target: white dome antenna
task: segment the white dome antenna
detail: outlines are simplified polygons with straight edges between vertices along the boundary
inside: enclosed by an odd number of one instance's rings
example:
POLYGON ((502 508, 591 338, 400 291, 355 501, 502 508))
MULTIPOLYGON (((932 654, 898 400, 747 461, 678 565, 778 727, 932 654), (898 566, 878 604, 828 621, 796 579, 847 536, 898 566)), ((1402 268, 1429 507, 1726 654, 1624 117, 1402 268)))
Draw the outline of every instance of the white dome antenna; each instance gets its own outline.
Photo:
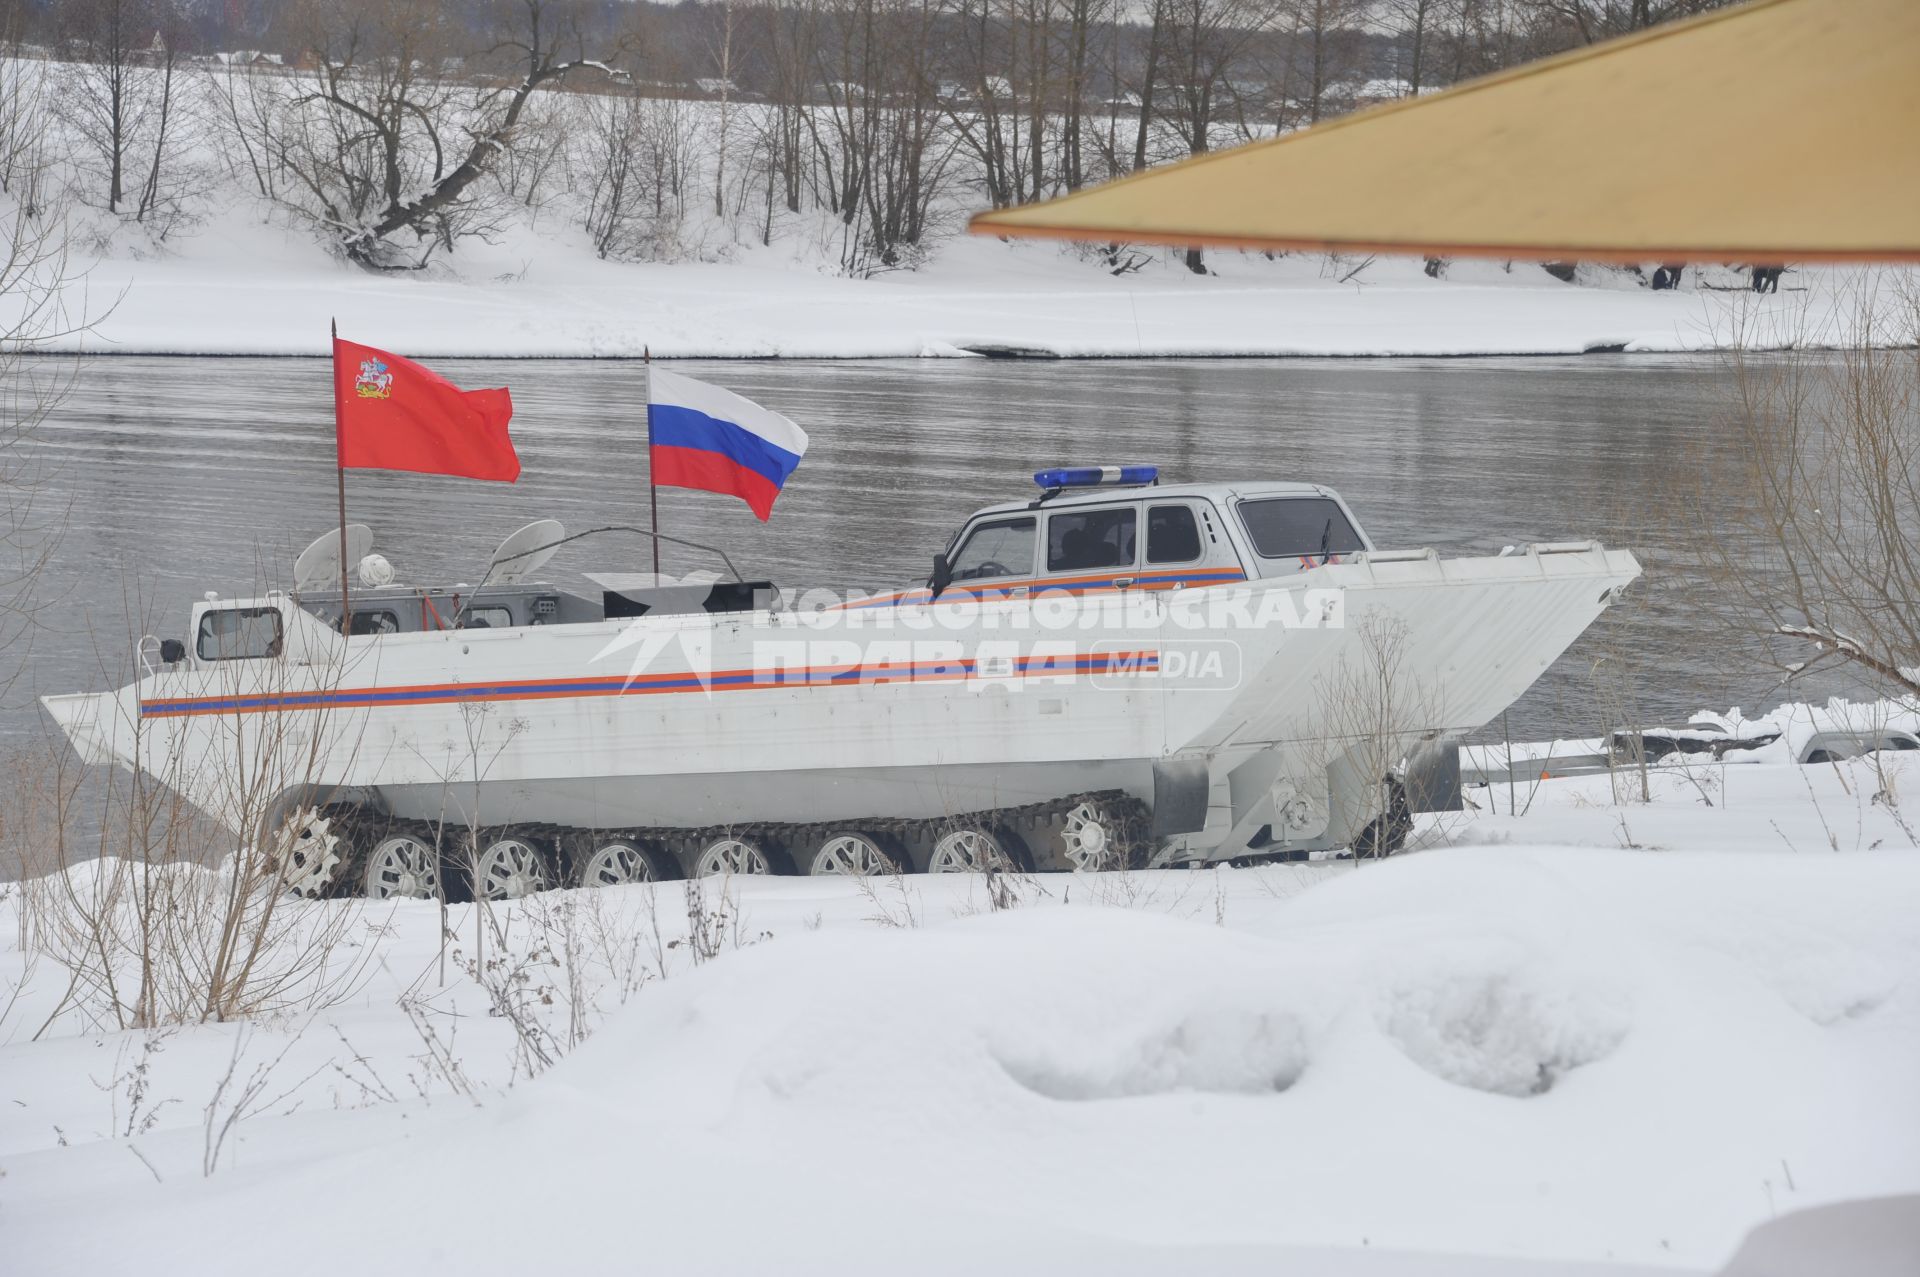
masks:
POLYGON ((394 570, 389 560, 377 553, 366 554, 360 561, 357 570, 361 585, 368 588, 380 588, 393 584, 395 577, 394 570))

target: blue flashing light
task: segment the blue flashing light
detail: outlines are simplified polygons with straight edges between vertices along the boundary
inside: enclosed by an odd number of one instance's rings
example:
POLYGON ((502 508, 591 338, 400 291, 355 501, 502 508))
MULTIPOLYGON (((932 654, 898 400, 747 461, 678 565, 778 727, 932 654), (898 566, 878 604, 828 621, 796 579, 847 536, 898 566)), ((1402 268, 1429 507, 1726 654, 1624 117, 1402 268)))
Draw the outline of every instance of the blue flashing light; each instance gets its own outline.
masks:
POLYGON ((1093 467, 1059 467, 1042 470, 1034 473, 1034 483, 1046 491, 1077 487, 1120 486, 1137 486, 1155 484, 1158 480, 1158 467, 1149 465, 1126 465, 1093 467))

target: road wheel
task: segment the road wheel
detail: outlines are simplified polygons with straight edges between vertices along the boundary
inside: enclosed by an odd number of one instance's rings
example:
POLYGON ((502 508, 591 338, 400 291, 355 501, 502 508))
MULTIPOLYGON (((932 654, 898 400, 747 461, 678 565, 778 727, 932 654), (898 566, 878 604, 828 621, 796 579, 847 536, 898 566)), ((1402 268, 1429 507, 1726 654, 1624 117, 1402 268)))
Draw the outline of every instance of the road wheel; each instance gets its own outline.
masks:
POLYGON ((502 836, 488 843, 476 857, 474 869, 474 896, 486 900, 513 900, 551 888, 554 878, 546 858, 530 840, 514 836, 502 836))
POLYGON ((364 894, 371 899, 433 899, 441 893, 440 858, 437 850, 412 834, 398 833, 381 840, 369 853, 364 876, 364 894))
POLYGON ((866 877, 897 872, 896 862, 884 852, 876 839, 862 833, 839 833, 826 838, 812 858, 808 872, 815 875, 838 875, 866 877))
POLYGON ((658 881, 669 876, 657 853, 635 842, 621 839, 599 841, 578 858, 575 880, 579 887, 598 887, 658 881))
POLYGON ((928 873, 1007 872, 1016 868, 1013 860, 1000 840, 993 832, 981 827, 961 827, 943 834, 935 842, 928 861, 928 873))
POLYGON ((725 836, 708 841, 696 855, 692 873, 697 877, 732 875, 771 875, 774 871, 773 855, 767 847, 753 839, 730 836, 725 836))

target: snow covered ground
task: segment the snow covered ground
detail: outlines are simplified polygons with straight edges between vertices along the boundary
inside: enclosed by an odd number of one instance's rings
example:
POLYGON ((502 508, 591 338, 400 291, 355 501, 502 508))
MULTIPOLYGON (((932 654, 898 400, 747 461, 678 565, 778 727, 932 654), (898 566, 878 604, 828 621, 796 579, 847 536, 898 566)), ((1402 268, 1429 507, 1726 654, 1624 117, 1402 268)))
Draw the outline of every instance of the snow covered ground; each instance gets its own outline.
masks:
POLYGON ((29 965, 9 924, 0 949, 0 1267, 10 1273, 123 1272, 286 1273, 741 1271, 1292 1271, 1333 1274, 1708 1272, 1724 1262, 1750 1228, 1799 1207, 1920 1189, 1920 851, 1903 807, 1920 788, 1920 762, 1889 756, 1809 769, 1781 762, 1653 768, 1652 802, 1618 801, 1609 776, 1541 782, 1518 817, 1479 811, 1428 820, 1411 851, 1388 862, 1005 880, 998 895, 980 878, 710 880, 690 903, 686 885, 547 894, 489 915, 425 904, 308 906, 349 923, 334 969, 359 972, 354 990, 326 1009, 156 1032, 102 1032, 59 1004, 67 982, 51 964, 29 965))
MULTIPOLYGON (((839 276, 802 240, 722 245, 709 261, 658 264, 602 262, 579 233, 555 219, 514 229, 496 246, 468 242, 425 274, 377 276, 329 258, 312 237, 243 200, 170 242, 164 254, 128 249, 123 234, 98 256, 76 258, 95 329, 55 344, 118 353, 323 355, 332 318, 344 334, 421 356, 664 357, 921 357, 1003 350, 1069 356, 1576 354, 1590 350, 1687 351, 1724 343, 1737 328, 1766 343, 1837 341, 1853 273, 1812 270, 1790 275, 1782 292, 1762 299, 1741 291, 1652 292, 1613 272, 1591 271, 1585 284, 1563 284, 1532 264, 1454 262, 1444 280, 1427 279, 1417 259, 1378 259, 1343 282, 1358 260, 1330 265, 1321 255, 1211 254, 1215 275, 1198 278, 1164 255, 1140 272, 1116 278, 1064 247, 955 237, 944 242, 925 267, 864 280, 839 276)), ((1715 281, 1737 289, 1740 273, 1720 270, 1715 281)))

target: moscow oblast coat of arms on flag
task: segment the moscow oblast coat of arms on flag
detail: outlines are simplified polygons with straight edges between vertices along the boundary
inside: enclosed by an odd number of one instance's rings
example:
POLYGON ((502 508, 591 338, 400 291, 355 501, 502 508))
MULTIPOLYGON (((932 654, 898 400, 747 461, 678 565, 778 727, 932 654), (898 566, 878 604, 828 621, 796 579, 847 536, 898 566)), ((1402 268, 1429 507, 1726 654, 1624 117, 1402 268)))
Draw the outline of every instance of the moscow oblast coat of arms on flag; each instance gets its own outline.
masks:
POLYGON ((377 359, 368 359, 361 362, 355 385, 356 394, 361 398, 375 398, 384 399, 390 396, 393 376, 387 364, 377 359))

